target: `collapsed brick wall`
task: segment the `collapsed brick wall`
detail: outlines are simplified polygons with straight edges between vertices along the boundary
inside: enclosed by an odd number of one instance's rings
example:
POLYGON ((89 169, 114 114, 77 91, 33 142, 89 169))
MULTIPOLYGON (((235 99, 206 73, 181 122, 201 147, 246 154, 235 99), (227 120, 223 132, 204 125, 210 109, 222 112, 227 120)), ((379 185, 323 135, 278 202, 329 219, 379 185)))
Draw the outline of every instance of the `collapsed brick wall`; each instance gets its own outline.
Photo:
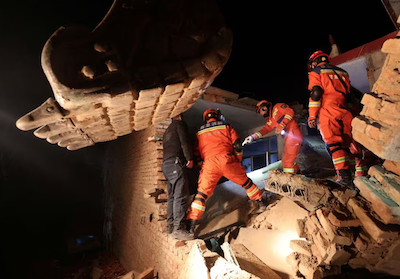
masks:
POLYGON ((360 116, 356 117, 352 123, 354 139, 385 161, 383 166, 373 166, 369 168, 368 177, 359 177, 353 180, 359 191, 359 196, 353 190, 347 190, 347 194, 336 196, 337 200, 311 212, 305 220, 299 220, 299 236, 305 237, 307 241, 299 241, 291 243, 291 248, 296 251, 288 257, 288 262, 292 265, 295 275, 299 272, 304 275, 306 279, 323 277, 327 271, 337 270, 339 274, 341 266, 347 264, 354 269, 365 268, 374 273, 381 273, 400 276, 400 143, 400 89, 399 84, 400 38, 396 38, 385 41, 381 52, 388 53, 381 73, 373 88, 373 93, 365 94, 362 100, 364 106, 360 116))
POLYGON ((153 266, 161 279, 169 279, 178 278, 181 266, 190 250, 190 246, 176 240, 164 233, 166 226, 166 192, 166 182, 161 170, 162 158, 162 142, 154 139, 162 136, 169 123, 161 125, 152 126, 144 130, 122 138, 117 142, 110 143, 105 168, 105 206, 106 216, 104 232, 109 249, 119 258, 124 267, 128 270, 142 271, 153 266))

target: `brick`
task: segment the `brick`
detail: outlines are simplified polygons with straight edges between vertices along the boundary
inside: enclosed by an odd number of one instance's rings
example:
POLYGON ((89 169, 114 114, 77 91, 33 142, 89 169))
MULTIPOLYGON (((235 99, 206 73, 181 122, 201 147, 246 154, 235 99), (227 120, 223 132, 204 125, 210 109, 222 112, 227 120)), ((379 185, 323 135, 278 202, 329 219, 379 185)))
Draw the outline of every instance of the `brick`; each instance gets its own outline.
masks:
POLYGON ((400 176, 400 162, 393 161, 389 160, 385 160, 383 164, 383 167, 389 171, 390 171, 400 176))
POLYGON ((367 126, 367 122, 364 120, 358 117, 355 117, 352 121, 352 123, 351 124, 353 129, 359 131, 361 133, 365 133, 365 131, 367 126))
POLYGON ((331 242, 337 244, 346 245, 348 246, 352 244, 352 239, 349 237, 344 235, 340 235, 340 234, 337 228, 331 224, 327 217, 328 212, 322 209, 318 209, 316 213, 319 220, 323 228, 327 234, 331 242))
POLYGON ((291 240, 290 243, 290 248, 296 252, 311 257, 312 255, 310 244, 307 243, 307 241, 301 240, 291 240))
POLYGON ((367 267, 368 263, 368 261, 366 259, 362 258, 358 257, 360 258, 353 258, 348 261, 349 266, 353 269, 358 269, 367 267))
POLYGON ((399 239, 394 242, 391 245, 388 249, 388 252, 385 257, 376 264, 372 271, 373 272, 381 272, 386 274, 390 274, 396 276, 400 276, 400 264, 399 266, 400 258, 400 239, 399 239))
POLYGON ((345 251, 343 247, 332 243, 328 248, 327 251, 327 255, 324 261, 326 264, 331 265, 343 265, 347 263, 351 255, 349 252, 345 251))
POLYGON ((400 40, 397 38, 393 38, 395 39, 387 39, 383 44, 381 50, 382 52, 392 54, 399 54, 400 52, 400 40))
POLYGON ((329 214, 328 216, 328 220, 335 226, 340 227, 357 227, 361 226, 361 222, 357 219, 353 218, 350 213, 350 211, 348 215, 345 215, 333 209, 329 214))
POLYGON ((381 106, 381 101, 383 101, 379 98, 378 98, 376 94, 373 94, 365 93, 362 98, 361 103, 365 106, 370 107, 368 108, 379 109, 381 106))
POLYGON ((374 177, 381 185, 383 190, 393 201, 399 205, 400 205, 400 177, 397 176, 389 173, 384 170, 381 166, 373 166, 368 169, 368 174, 374 177))
POLYGON ((349 199, 349 205, 358 218, 361 222, 365 230, 377 243, 381 244, 391 240, 397 237, 398 233, 394 231, 390 231, 391 227, 386 226, 370 216, 368 212, 364 208, 365 206, 362 201, 356 198, 349 199))
POLYGON ((305 225, 305 220, 307 219, 297 219, 296 222, 296 231, 299 237, 302 238, 306 238, 305 225))
POLYGON ((302 275, 307 279, 318 279, 322 278, 323 273, 323 269, 319 267, 318 266, 316 262, 312 258, 308 257, 302 257, 302 259, 299 265, 299 270, 302 275))
POLYGON ((388 196, 382 190, 382 186, 379 182, 375 182, 371 180, 366 177, 357 177, 354 181, 354 183, 360 191, 360 193, 364 198, 370 202, 373 209, 385 224, 400 224, 400 207, 388 196))

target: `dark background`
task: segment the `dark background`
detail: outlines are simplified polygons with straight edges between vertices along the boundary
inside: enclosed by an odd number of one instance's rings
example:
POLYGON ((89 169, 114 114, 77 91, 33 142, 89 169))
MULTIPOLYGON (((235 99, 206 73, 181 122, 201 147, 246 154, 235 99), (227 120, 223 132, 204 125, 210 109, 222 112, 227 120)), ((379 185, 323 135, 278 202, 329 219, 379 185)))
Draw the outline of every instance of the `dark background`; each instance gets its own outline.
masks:
MULTIPOLYGON (((15 126, 15 120, 38 106, 53 94, 40 66, 40 55, 46 41, 61 25, 77 23, 93 29, 106 14, 113 1, 107 0, 85 0, 29 1, 28 0, 3 2, 0 11, 0 196, 0 251, 1 255, 0 278, 13 275, 13 278, 38 278, 38 267, 51 265, 51 259, 62 259, 65 255, 67 240, 87 234, 101 234, 102 226, 101 194, 102 190, 102 164, 104 160, 106 143, 72 152, 35 137, 32 133, 19 131, 15 126)), ((288 1, 238 1, 218 0, 219 5, 234 38, 232 55, 225 68, 213 85, 239 94, 243 97, 252 97, 258 99, 267 99, 273 102, 288 102, 297 101, 306 104, 308 98, 306 65, 309 55, 319 48, 330 53, 328 35, 332 34, 343 52, 378 38, 395 30, 380 1, 298 1, 294 4, 288 1)))

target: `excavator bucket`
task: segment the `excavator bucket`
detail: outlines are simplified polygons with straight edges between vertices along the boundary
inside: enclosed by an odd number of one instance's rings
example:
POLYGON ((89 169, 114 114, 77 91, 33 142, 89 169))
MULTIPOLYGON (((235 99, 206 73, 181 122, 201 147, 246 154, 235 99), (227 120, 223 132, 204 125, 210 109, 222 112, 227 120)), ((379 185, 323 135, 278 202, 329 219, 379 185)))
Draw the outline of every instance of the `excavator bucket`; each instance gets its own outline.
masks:
POLYGON ((83 148, 99 142, 109 141, 162 122, 189 109, 222 70, 231 53, 232 39, 231 32, 225 28, 224 20, 213 0, 115 0, 108 13, 93 31, 80 26, 65 26, 58 29, 48 40, 42 52, 42 67, 54 93, 54 98, 50 98, 39 107, 19 119, 16 123, 18 128, 25 131, 35 129, 34 133, 37 137, 45 139, 50 143, 72 150, 83 148))

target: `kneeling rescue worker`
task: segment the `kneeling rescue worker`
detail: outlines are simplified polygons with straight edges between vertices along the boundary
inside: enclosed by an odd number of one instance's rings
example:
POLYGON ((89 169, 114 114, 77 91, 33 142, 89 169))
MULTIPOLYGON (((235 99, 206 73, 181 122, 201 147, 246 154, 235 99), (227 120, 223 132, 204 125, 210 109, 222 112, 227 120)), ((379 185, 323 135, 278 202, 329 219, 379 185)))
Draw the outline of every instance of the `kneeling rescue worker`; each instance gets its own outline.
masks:
POLYGON ((294 117, 294 111, 287 104, 281 103, 277 103, 271 110, 272 104, 265 100, 261 100, 256 107, 256 112, 264 117, 267 121, 265 126, 259 131, 247 137, 243 143, 243 145, 248 144, 258 139, 271 132, 275 128, 276 135, 283 134, 285 143, 282 160, 283 171, 287 173, 299 173, 299 168, 295 161, 300 149, 303 139, 303 135, 294 117))
POLYGON ((245 190, 248 196, 251 200, 262 201, 262 193, 258 187, 248 178, 244 169, 241 164, 242 158, 242 148, 240 139, 237 133, 230 124, 220 120, 221 115, 219 110, 209 109, 203 113, 203 120, 207 123, 202 125, 196 135, 197 143, 195 147, 195 154, 197 150, 199 155, 203 161, 198 182, 198 187, 197 192, 189 210, 187 217, 190 221, 191 231, 193 232, 196 220, 199 220, 204 213, 206 200, 211 196, 219 180, 223 176, 235 183, 241 185, 245 190))

